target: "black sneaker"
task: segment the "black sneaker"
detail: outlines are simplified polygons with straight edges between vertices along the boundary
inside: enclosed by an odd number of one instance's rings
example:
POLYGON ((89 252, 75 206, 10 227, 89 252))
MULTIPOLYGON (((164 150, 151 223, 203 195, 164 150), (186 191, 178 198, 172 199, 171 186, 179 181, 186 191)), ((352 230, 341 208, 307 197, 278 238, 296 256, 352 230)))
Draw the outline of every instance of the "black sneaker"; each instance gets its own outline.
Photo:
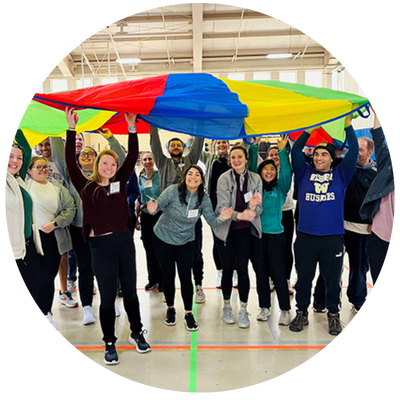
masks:
POLYGON ((289 326, 289 329, 294 332, 301 332, 305 326, 309 324, 308 317, 308 313, 303 311, 298 310, 297 309, 295 318, 292 320, 289 326))
POLYGON ((154 283, 150 282, 149 283, 145 285, 145 289, 146 291, 150 291, 154 289, 157 289, 158 287, 158 283, 154 283))
POLYGON ((342 331, 343 328, 340 319, 340 314, 338 313, 330 313, 329 311, 327 315, 328 319, 329 334, 334 335, 339 335, 342 331))
POLYGON ((184 321, 186 325, 186 326, 189 331, 196 331, 198 328, 198 326, 196 322, 192 313, 190 312, 186 314, 185 315, 184 321))
POLYGON ((325 313, 327 311, 326 308, 325 303, 323 302, 314 301, 313 306, 313 310, 318 313, 325 313))
POLYGON ((166 325, 171 326, 175 325, 176 323, 176 317, 175 319, 176 313, 175 308, 171 307, 173 308, 167 308, 167 311, 165 321, 164 321, 166 325))
POLYGON ((151 351, 151 347, 150 346, 146 341, 143 335, 147 333, 147 330, 143 330, 139 333, 134 333, 132 332, 129 338, 129 342, 135 346, 137 351, 140 353, 145 353, 151 351))
POLYGON ((118 356, 115 345, 114 343, 106 343, 105 349, 104 362, 107 366, 108 365, 118 364, 119 362, 118 356))

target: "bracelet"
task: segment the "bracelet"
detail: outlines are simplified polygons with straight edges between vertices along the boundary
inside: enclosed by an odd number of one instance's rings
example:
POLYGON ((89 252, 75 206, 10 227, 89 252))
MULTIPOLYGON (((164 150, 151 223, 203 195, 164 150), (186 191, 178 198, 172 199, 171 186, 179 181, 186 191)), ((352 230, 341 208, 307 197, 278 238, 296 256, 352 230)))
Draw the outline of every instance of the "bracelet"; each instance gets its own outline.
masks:
POLYGON ((136 130, 135 126, 131 127, 132 126, 129 126, 128 131, 131 133, 137 133, 136 130))

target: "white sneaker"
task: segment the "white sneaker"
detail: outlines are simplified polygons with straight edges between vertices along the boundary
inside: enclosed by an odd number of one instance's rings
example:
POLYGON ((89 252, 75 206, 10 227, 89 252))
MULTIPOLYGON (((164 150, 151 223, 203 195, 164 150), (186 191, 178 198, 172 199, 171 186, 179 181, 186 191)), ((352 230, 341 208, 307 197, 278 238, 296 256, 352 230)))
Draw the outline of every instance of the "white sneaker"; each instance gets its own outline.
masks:
POLYGON ((235 316, 234 318, 232 307, 229 305, 225 305, 223 308, 223 321, 227 324, 234 324, 236 321, 235 316))
POLYGON ((94 316, 92 307, 90 306, 86 306, 84 307, 83 308, 83 319, 82 324, 84 325, 88 325, 94 323, 96 320, 94 316))
POLYGON ((53 332, 54 332, 58 329, 56 324, 53 319, 53 318, 50 313, 47 313, 47 315, 43 315, 43 321, 46 322, 46 323, 53 332))
POLYGON ((245 329, 250 327, 250 323, 249 316, 250 315, 246 309, 242 308, 239 310, 238 323, 238 327, 243 328, 245 329))
POLYGON ((267 321, 271 313, 269 308, 262 308, 258 309, 260 310, 257 316, 257 320, 260 321, 267 321))
POLYGON ((287 311, 281 310, 281 316, 280 316, 278 324, 286 326, 290 324, 291 320, 290 311, 286 310, 287 311))
POLYGON ((196 303, 204 303, 206 300, 205 294, 201 286, 199 285, 196 286, 195 302, 196 303))

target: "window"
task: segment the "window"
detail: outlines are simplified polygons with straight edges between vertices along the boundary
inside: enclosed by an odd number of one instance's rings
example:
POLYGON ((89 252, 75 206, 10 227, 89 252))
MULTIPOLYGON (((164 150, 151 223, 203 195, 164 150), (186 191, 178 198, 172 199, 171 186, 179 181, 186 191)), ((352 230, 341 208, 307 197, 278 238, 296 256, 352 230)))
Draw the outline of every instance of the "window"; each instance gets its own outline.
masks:
POLYGON ((103 85, 111 83, 115 83, 119 81, 118 80, 117 78, 102 78, 101 80, 101 84, 103 85))
POLYGON ((58 92, 67 91, 68 89, 68 83, 66 79, 56 79, 52 80, 52 92, 58 92))
POLYGON ((228 79, 240 81, 244 81, 245 77, 245 75, 243 74, 228 74, 228 79))
POLYGON ((268 72, 264 73, 254 73, 253 75, 253 79, 256 80, 270 80, 271 78, 271 74, 268 72))
POLYGON ((91 87, 93 83, 92 84, 92 79, 81 79, 76 82, 76 86, 78 89, 82 88, 91 87))
POLYGON ((308 85, 312 86, 321 87, 322 85, 322 72, 320 71, 306 71, 305 74, 305 84, 308 85))
POLYGON ((296 83, 296 72, 280 72, 279 75, 279 79, 281 82, 296 83))

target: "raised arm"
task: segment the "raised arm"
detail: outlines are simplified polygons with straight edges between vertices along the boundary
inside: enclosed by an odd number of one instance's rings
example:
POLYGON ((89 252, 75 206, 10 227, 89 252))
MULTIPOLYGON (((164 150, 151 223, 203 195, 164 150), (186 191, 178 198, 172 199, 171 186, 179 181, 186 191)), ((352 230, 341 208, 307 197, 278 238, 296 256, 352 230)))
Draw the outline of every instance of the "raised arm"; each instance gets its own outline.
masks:
POLYGON ((87 178, 83 174, 77 162, 76 156, 75 143, 76 132, 75 130, 76 124, 79 118, 73 108, 66 107, 66 116, 69 128, 67 131, 67 136, 65 150, 65 158, 68 174, 72 183, 78 192, 79 193, 85 186, 87 182, 87 178))
POLYGON ((190 160, 191 164, 197 164, 198 161, 203 150, 204 140, 203 138, 194 137, 196 138, 193 141, 190 152, 188 156, 190 160))
POLYGON ((348 171, 354 170, 356 168, 359 151, 358 139, 351 122, 354 115, 351 115, 346 118, 345 122, 346 126, 345 130, 346 132, 346 137, 348 145, 348 151, 342 162, 345 170, 348 171))
POLYGON ((24 181, 30 164, 32 151, 30 146, 24 135, 22 130, 18 129, 15 136, 15 140, 17 144, 23 148, 24 152, 23 160, 23 164, 19 172, 19 174, 24 181))
POLYGON ((126 155, 121 145, 109 129, 105 129, 105 130, 100 131, 100 134, 107 140, 111 150, 115 152, 117 154, 119 161, 119 165, 117 166, 121 167, 125 159, 126 155))
POLYGON ((63 139, 60 137, 50 137, 49 138, 51 146, 53 160, 64 181, 68 182, 70 181, 67 169, 65 157, 65 147, 63 139))
POLYGON ((158 130, 156 127, 150 126, 150 145, 153 155, 155 163, 158 169, 160 170, 164 160, 166 157, 163 152, 158 130))
POLYGON ((292 164, 293 170, 301 170, 302 167, 305 162, 305 159, 303 153, 303 149, 310 137, 310 131, 306 130, 300 136, 295 142, 293 145, 292 150, 292 164))

